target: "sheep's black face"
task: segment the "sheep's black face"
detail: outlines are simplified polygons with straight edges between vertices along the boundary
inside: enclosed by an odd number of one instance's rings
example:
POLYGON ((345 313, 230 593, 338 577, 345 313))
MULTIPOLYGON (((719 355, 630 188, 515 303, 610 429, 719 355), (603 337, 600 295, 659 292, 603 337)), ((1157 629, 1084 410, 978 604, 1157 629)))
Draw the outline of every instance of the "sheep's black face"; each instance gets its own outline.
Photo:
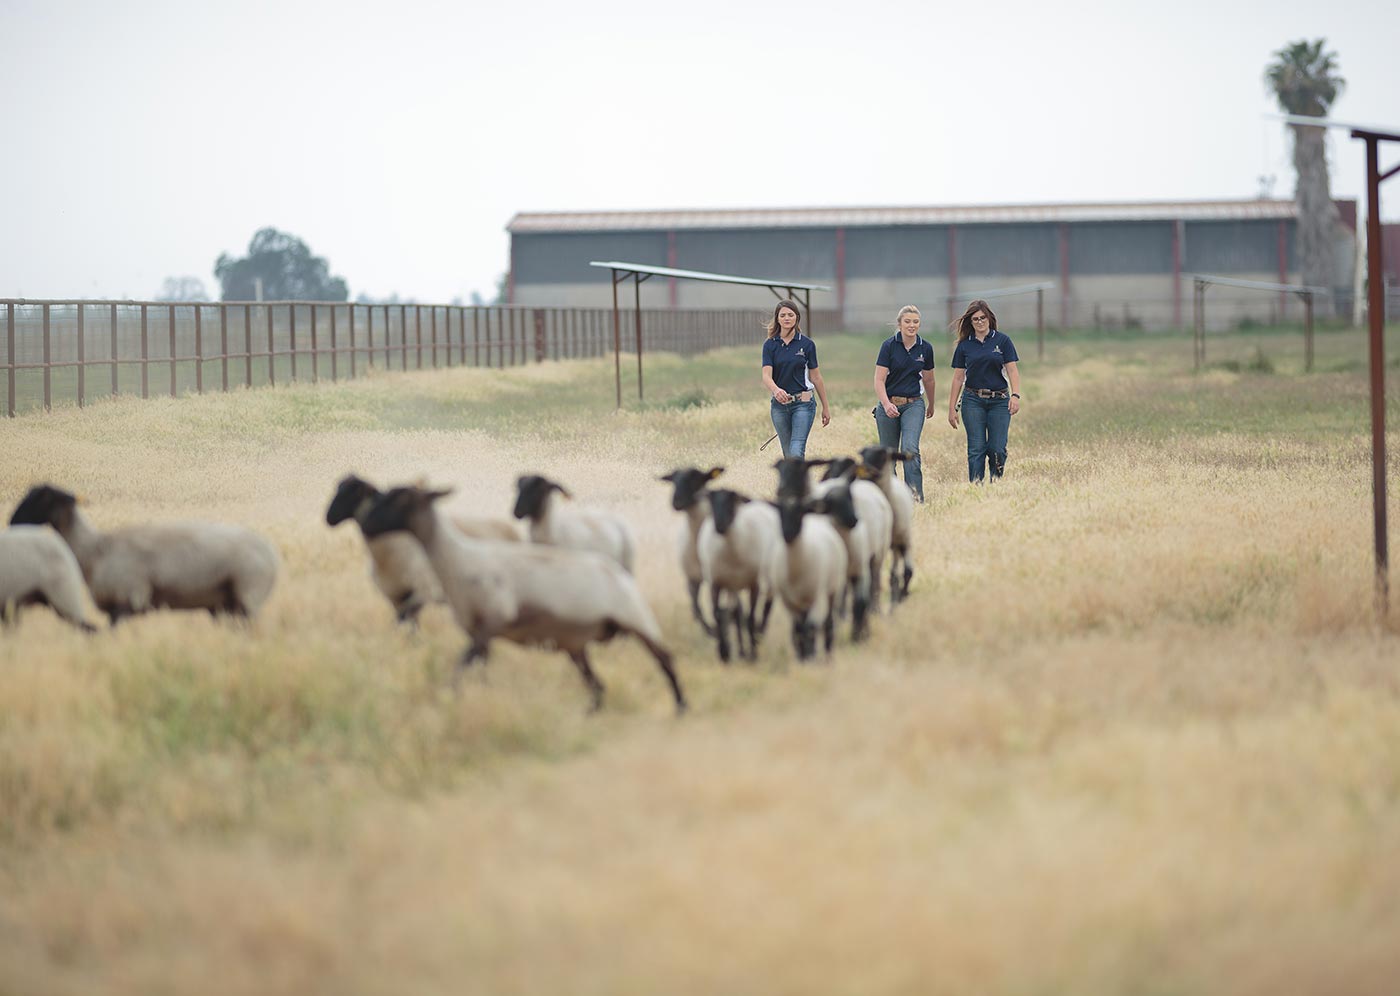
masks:
POLYGON ((859 522, 848 485, 842 484, 829 489, 821 503, 812 505, 810 510, 823 512, 828 515, 843 529, 853 529, 859 522))
POLYGON ((827 469, 821 480, 832 480, 840 478, 846 478, 853 473, 859 461, 850 457, 839 457, 828 460, 827 469))
POLYGON ((32 488, 16 508, 10 520, 10 525, 30 524, 35 525, 50 525, 61 532, 70 524, 77 501, 74 495, 51 485, 45 484, 32 488))
POLYGON ((673 508, 678 511, 685 511, 693 507, 701 498, 708 483, 723 472, 723 467, 714 467, 707 471, 702 471, 696 468, 681 468, 659 478, 673 485, 673 495, 672 500, 673 508))
POLYGON ((367 502, 371 502, 380 495, 378 489, 354 475, 350 475, 341 480, 326 513, 326 521, 328 525, 335 526, 349 518, 355 517, 357 513, 367 502))
POLYGON ((384 493, 375 499, 362 524, 364 535, 371 538, 391 532, 408 530, 414 513, 421 507, 426 507, 425 495, 419 489, 411 487, 399 487, 384 493))
POLYGON ((781 498, 789 497, 798 499, 805 498, 808 490, 808 469, 810 464, 802 458, 783 457, 773 464, 778 473, 777 495, 781 498))
POLYGON ((538 519, 543 513, 544 503, 551 490, 558 487, 555 483, 539 475, 524 475, 517 480, 518 494, 513 513, 517 519, 538 519))
POLYGON ((720 489, 708 493, 716 532, 725 536, 732 525, 740 507, 749 501, 747 497, 728 489, 720 489))
POLYGON ((789 544, 795 541, 800 534, 802 526, 802 520, 807 511, 803 501, 792 498, 783 498, 773 504, 778 509, 784 541, 789 544))

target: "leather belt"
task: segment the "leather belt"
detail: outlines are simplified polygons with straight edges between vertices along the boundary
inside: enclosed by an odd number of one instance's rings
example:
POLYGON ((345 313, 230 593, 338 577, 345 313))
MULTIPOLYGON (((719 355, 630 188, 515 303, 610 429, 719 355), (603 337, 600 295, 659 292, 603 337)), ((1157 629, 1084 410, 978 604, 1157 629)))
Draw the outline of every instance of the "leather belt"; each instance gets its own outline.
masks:
POLYGON ((811 401, 813 396, 811 391, 804 391, 800 393, 795 393, 789 392, 790 398, 790 403, 811 401))
POLYGON ((921 396, 901 396, 889 395, 889 400, 897 406, 903 406, 921 400, 921 396))
POLYGON ((1009 390, 973 389, 968 388, 965 392, 984 399, 1004 399, 1009 398, 1009 390))

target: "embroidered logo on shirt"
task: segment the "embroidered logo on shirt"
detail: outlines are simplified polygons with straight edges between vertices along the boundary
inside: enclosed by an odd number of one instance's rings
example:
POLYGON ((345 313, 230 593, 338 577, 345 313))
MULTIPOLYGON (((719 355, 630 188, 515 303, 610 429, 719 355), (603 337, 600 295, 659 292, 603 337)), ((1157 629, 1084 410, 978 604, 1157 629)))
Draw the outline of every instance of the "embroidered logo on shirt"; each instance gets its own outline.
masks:
POLYGON ((796 352, 797 356, 805 357, 805 351, 803 347, 799 347, 796 352))
POLYGON ((1003 353, 999 345, 998 346, 994 346, 993 351, 999 354, 1003 353))

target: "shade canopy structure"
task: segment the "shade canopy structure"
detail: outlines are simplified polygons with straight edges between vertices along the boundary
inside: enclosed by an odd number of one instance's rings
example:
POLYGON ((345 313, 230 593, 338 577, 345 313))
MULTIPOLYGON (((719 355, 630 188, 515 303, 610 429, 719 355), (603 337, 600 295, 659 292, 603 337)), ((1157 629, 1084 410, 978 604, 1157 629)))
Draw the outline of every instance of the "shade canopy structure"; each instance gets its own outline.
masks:
POLYGON ((753 277, 689 270, 623 261, 590 261, 589 266, 610 269, 613 289, 613 314, 615 357, 616 407, 620 409, 622 405, 620 366, 620 315, 618 301, 618 284, 630 278, 634 284, 636 350, 638 366, 638 401, 643 399, 643 359, 642 314, 640 303, 640 284, 652 276, 750 286, 766 287, 780 300, 787 299, 797 304, 801 290, 801 302, 806 311, 810 330, 811 314, 810 297, 813 290, 830 292, 829 286, 786 279, 753 277))
POLYGON ((1378 127, 1303 115, 1272 115, 1293 126, 1345 129, 1351 137, 1365 142, 1367 166, 1367 262, 1370 387, 1371 391, 1374 546, 1375 552, 1375 600, 1378 617, 1383 623, 1388 614, 1388 556, 1385 418, 1384 346, 1383 334, 1385 317, 1383 250, 1381 234, 1380 184, 1400 172, 1400 162, 1382 171, 1379 160, 1379 148, 1382 143, 1400 143, 1400 127, 1378 127))

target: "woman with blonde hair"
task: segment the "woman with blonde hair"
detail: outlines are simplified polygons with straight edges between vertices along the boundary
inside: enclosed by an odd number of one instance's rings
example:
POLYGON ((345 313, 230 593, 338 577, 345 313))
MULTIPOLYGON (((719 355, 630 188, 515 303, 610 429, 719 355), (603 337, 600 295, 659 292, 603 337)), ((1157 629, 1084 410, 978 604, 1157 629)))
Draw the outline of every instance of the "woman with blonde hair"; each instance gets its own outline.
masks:
POLYGON ((988 465, 993 482, 1002 476, 1006 462, 1010 420, 1020 409, 1018 357, 1012 340, 997 329, 996 317, 985 300, 974 300, 950 328, 958 336, 952 359, 953 376, 948 415, 950 425, 956 430, 959 424, 958 405, 961 398, 962 418, 967 435, 969 482, 981 484, 988 465))
POLYGON ((815 420, 816 408, 814 393, 821 401, 821 419, 823 427, 829 424, 830 416, 825 387, 819 368, 815 343, 801 332, 799 312, 795 302, 783 300, 777 303, 772 321, 766 324, 767 334, 762 353, 762 381, 771 395, 770 416, 785 457, 803 457, 808 436, 815 420))
POLYGON ((876 361, 874 383, 877 405, 873 409, 880 445, 904 451, 909 457, 903 462, 905 482, 921 503, 924 499, 919 444, 924 421, 934 414, 935 389, 934 356, 932 345, 918 335, 922 317, 917 306, 907 305, 898 311, 895 334, 882 343, 876 361))

